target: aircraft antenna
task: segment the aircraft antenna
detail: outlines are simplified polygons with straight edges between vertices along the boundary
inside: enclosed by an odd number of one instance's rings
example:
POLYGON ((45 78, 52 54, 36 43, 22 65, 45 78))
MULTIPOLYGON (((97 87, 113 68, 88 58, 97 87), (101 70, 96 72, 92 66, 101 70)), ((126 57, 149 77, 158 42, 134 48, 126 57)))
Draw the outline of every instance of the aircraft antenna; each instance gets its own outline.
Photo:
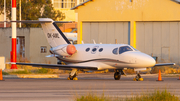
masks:
POLYGON ((84 44, 83 40, 82 43, 83 44, 84 44))
POLYGON ((96 43, 94 39, 93 38, 92 40, 95 45, 96 43))

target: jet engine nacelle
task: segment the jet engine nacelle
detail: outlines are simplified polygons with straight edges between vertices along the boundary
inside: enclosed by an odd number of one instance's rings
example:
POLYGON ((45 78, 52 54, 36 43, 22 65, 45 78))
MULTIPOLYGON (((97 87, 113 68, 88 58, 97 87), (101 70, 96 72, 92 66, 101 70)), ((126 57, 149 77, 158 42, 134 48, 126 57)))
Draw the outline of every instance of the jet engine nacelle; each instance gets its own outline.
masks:
POLYGON ((50 52, 54 54, 57 54, 63 56, 70 56, 74 54, 75 52, 76 54, 76 47, 74 45, 70 44, 66 45, 68 44, 64 45, 61 45, 50 49, 50 52))

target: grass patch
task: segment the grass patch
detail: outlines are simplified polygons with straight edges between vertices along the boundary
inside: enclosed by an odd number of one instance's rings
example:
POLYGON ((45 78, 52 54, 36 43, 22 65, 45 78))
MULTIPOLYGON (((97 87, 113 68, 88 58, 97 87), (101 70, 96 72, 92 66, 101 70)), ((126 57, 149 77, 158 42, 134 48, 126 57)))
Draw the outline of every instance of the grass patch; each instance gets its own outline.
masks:
POLYGON ((25 70, 16 71, 10 72, 8 73, 11 74, 31 74, 31 72, 25 69, 25 70))
POLYGON ((35 74, 46 74, 50 71, 49 70, 45 68, 40 68, 42 69, 37 69, 35 72, 35 74))
POLYGON ((173 94, 172 94, 166 90, 162 91, 156 90, 152 93, 148 93, 150 94, 144 93, 140 95, 137 95, 133 97, 119 98, 120 97, 115 98, 117 97, 112 98, 108 97, 105 97, 103 93, 101 96, 94 95, 96 94, 89 93, 88 95, 79 97, 80 98, 76 98, 75 101, 180 101, 178 97, 177 97, 173 94))
POLYGON ((104 96, 104 94, 103 94, 100 96, 94 95, 96 94, 89 93, 89 94, 85 96, 81 96, 81 97, 76 99, 75 101, 111 101, 113 100, 109 98, 104 96))
POLYGON ((9 75, 9 73, 2 71, 2 74, 5 75, 9 75))
POLYGON ((155 91, 153 92, 155 93, 146 94, 140 95, 142 96, 137 96, 130 98, 126 98, 126 100, 124 101, 180 101, 179 98, 172 94, 166 90, 162 91, 157 90, 155 91))

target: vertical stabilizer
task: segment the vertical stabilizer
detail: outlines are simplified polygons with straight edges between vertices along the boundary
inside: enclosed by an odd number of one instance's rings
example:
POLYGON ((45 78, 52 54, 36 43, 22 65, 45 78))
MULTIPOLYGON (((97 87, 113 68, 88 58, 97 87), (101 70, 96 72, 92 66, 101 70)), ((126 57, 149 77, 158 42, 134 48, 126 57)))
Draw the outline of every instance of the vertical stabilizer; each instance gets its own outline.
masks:
POLYGON ((59 28, 52 19, 48 18, 39 18, 39 21, 41 21, 41 25, 43 29, 45 35, 47 39, 47 40, 51 47, 55 47, 63 44, 70 44, 70 43, 69 41, 59 28))

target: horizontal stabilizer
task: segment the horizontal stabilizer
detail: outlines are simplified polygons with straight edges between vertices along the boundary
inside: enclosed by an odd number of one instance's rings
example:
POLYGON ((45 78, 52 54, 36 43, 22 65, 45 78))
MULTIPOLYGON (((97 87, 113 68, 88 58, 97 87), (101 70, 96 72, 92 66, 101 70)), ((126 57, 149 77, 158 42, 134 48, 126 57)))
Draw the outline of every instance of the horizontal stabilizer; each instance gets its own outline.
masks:
POLYGON ((158 64, 155 64, 155 66, 164 66, 175 65, 175 63, 162 63, 158 64))

